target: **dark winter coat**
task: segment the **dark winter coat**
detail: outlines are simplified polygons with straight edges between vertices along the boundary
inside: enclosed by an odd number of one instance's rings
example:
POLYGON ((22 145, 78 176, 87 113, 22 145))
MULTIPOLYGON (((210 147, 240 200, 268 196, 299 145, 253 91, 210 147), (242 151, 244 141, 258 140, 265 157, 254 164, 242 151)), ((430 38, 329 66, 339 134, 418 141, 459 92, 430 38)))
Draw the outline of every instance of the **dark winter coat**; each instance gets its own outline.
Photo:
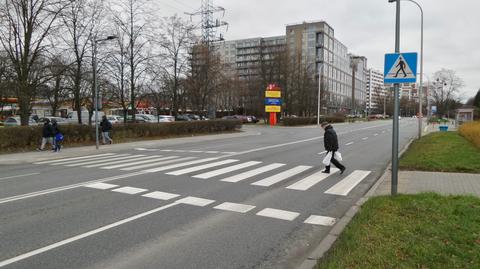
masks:
POLYGON ((106 119, 104 119, 100 124, 102 131, 103 132, 109 132, 112 128, 112 124, 106 119))
POLYGON ((57 133, 61 133, 60 128, 59 130, 57 122, 52 122, 52 133, 54 137, 57 133))
POLYGON ((53 137, 54 135, 52 126, 50 122, 45 122, 42 130, 42 135, 44 138, 53 137))
POLYGON ((331 127, 330 125, 325 128, 324 140, 324 144, 325 150, 330 151, 338 151, 339 146, 338 145, 338 140, 337 135, 332 126, 331 127))

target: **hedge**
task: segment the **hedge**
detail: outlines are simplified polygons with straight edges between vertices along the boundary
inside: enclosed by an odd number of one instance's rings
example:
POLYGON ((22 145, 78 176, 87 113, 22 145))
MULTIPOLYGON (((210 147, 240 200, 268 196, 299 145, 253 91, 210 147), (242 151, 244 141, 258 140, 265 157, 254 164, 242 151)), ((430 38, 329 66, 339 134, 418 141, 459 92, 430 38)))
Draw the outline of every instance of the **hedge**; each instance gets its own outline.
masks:
MULTIPOLYGON (((146 123, 119 124, 113 125, 113 129, 111 135, 115 142, 121 142, 151 138, 162 138, 198 134, 202 134, 234 131, 241 128, 241 121, 237 120, 211 120, 207 121, 196 121, 182 122, 160 123, 156 124, 146 123)), ((42 126, 21 126, 17 127, 8 127, 0 129, 0 152, 12 152, 26 150, 32 150, 40 145, 42 134, 42 126)), ((69 125, 60 125, 59 128, 65 138, 62 145, 87 145, 95 143, 95 130, 94 126, 80 125, 73 124, 69 125)))
MULTIPOLYGON (((317 118, 315 117, 287 117, 282 119, 283 125, 287 126, 308 125, 317 124, 317 118)), ((320 123, 326 121, 330 123, 336 123, 345 122, 345 117, 339 116, 327 116, 325 117, 320 117, 320 123)))
POLYGON ((479 148, 480 148, 480 121, 473 121, 475 122, 470 122, 462 124, 459 128, 459 133, 474 144, 479 148))

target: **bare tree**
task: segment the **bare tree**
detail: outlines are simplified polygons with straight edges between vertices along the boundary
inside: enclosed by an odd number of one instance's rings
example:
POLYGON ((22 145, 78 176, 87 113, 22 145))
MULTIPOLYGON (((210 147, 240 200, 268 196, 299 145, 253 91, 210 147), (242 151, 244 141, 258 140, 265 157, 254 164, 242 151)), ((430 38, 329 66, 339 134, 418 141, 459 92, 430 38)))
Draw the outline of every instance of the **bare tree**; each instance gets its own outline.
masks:
POLYGON ((7 103, 7 99, 8 97, 12 97, 15 95, 12 91, 13 85, 13 71, 12 67, 8 58, 4 53, 0 53, 0 113, 2 113, 4 109, 4 105, 7 103))
POLYGON ((46 64, 45 68, 48 75, 51 79, 44 83, 43 87, 40 87, 40 96, 47 99, 52 109, 52 115, 55 116, 60 105, 64 100, 70 90, 70 89, 66 84, 67 77, 67 73, 69 69, 69 66, 62 57, 61 55, 57 55, 46 64))
POLYGON ((162 65, 157 66, 163 70, 163 77, 167 80, 163 85, 167 85, 172 97, 172 114, 176 117, 179 106, 179 85, 181 78, 185 78, 188 65, 188 53, 193 42, 193 31, 194 27, 176 15, 171 17, 162 19, 160 28, 164 31, 159 37, 160 38, 157 42, 162 49, 162 65))
POLYGON ((432 95, 438 111, 437 113, 440 115, 449 115, 452 108, 453 110, 457 99, 457 95, 460 88, 464 87, 464 83, 462 79, 456 75, 456 71, 444 68, 434 73, 434 86, 432 90, 432 95))
POLYGON ((31 102, 36 94, 36 85, 42 84, 39 81, 40 77, 35 75, 35 65, 39 62, 40 58, 46 51, 46 37, 50 34, 55 23, 61 11, 66 7, 67 3, 62 0, 4 0, 0 6, 0 41, 7 53, 14 69, 15 79, 16 83, 15 90, 18 100, 22 125, 27 125, 31 108, 31 102))

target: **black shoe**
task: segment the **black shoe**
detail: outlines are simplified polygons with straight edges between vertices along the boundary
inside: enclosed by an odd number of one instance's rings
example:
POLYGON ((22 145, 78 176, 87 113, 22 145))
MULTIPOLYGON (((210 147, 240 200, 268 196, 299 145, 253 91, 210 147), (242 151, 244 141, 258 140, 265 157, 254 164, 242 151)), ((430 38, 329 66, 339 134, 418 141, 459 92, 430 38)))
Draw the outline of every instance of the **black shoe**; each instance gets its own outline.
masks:
POLYGON ((340 174, 343 174, 346 169, 346 167, 344 167, 344 168, 340 170, 340 174))
POLYGON ((320 172, 328 174, 331 172, 328 170, 324 170, 320 172))

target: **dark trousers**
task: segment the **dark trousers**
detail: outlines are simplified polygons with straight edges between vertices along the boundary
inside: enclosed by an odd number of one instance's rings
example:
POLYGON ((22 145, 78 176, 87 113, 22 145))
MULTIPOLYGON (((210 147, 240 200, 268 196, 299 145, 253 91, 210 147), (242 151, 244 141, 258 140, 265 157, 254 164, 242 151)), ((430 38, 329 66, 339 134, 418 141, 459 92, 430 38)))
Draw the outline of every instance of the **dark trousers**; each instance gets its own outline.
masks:
MULTIPOLYGON (((335 151, 332 152, 331 164, 333 164, 338 168, 341 170, 345 169, 345 165, 344 167, 339 161, 335 159, 335 151)), ((326 165, 326 172, 329 172, 330 170, 330 166, 332 165, 328 165, 327 167, 326 165)), ((328 155, 328 152, 327 153, 328 155)))

